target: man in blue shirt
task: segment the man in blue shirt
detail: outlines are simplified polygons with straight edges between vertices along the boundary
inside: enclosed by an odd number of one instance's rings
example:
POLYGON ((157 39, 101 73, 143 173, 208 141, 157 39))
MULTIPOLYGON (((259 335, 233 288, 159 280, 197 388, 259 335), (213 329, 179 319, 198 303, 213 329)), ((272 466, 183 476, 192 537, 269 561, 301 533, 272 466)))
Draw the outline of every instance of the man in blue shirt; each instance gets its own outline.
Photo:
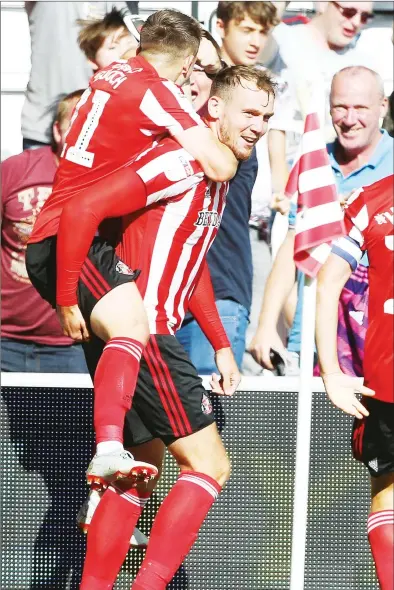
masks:
MULTIPOLYGON (((384 95, 383 82, 376 72, 362 66, 352 66, 339 71, 333 78, 330 97, 331 117, 338 138, 327 147, 339 194, 344 200, 353 189, 371 184, 393 173, 394 140, 379 126, 387 111, 387 100, 384 95)), ((256 361, 268 369, 272 369, 269 353, 271 347, 281 353, 287 361, 289 368, 288 374, 298 372, 298 357, 301 345, 301 328, 303 275, 298 275, 298 303, 286 351, 277 331, 277 323, 282 309, 290 293, 296 279, 296 270, 293 258, 295 233, 296 205, 292 204, 289 219, 289 231, 278 253, 268 279, 261 311, 258 328, 250 346, 250 350, 256 361)))

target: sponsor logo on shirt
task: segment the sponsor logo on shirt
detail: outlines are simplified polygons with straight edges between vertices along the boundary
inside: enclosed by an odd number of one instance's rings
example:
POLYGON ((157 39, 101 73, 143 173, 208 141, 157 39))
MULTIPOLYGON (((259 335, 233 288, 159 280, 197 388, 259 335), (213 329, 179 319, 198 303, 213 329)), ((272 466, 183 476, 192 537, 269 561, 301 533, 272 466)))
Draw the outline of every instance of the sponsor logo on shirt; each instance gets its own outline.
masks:
POLYGON ((214 227, 219 228, 221 221, 221 216, 215 211, 206 211, 202 210, 204 211, 199 211, 197 220, 194 225, 197 226, 210 227, 214 227))

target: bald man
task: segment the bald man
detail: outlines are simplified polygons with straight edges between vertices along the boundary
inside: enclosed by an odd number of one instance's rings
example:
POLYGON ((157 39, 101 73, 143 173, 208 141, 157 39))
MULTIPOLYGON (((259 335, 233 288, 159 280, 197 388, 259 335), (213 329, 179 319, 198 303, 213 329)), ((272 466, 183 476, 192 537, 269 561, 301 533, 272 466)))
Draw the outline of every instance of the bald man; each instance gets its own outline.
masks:
MULTIPOLYGON (((387 100, 384 96, 382 79, 373 71, 360 65, 342 69, 333 78, 330 96, 330 110, 333 124, 337 137, 335 141, 327 146, 331 164, 335 177, 338 193, 346 197, 352 190, 369 185, 381 179, 393 174, 394 140, 388 133, 380 128, 380 122, 387 112, 387 100)), ((296 206, 293 206, 289 216, 289 230, 284 242, 279 250, 267 282, 257 331, 250 345, 250 350, 256 361, 266 368, 271 369, 272 365, 269 356, 270 347, 281 353, 288 359, 289 374, 297 373, 301 340, 302 299, 301 294, 302 281, 299 280, 299 294, 297 308, 285 350, 277 331, 277 323, 284 304, 295 282, 296 270, 293 258, 294 246, 296 206)))

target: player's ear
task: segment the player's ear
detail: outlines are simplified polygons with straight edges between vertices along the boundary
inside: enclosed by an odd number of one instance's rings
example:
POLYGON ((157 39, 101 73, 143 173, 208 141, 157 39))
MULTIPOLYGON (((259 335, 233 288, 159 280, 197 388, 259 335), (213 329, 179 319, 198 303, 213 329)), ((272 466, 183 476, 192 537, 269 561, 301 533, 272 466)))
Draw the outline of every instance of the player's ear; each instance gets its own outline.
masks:
POLYGON ((218 120, 222 110, 223 104, 223 103, 222 99, 216 96, 211 96, 208 101, 206 105, 208 111, 209 117, 213 120, 218 120))
POLYGON ((62 139, 60 131, 59 122, 56 120, 53 124, 52 130, 53 134, 54 142, 55 140, 56 145, 58 145, 60 144, 62 139))

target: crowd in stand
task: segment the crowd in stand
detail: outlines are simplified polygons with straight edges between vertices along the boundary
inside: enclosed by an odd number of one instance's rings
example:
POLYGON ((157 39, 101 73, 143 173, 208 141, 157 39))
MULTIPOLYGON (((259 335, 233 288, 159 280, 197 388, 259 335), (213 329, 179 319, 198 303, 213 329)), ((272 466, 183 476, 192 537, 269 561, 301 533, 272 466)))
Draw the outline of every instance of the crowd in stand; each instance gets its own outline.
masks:
MULTIPOLYGON (((303 280, 292 265, 292 240, 295 216, 284 193, 289 171, 296 155, 311 89, 318 87, 324 89, 327 110, 325 133, 339 194, 344 198, 354 189, 391 173, 393 146, 387 132, 380 129, 385 114, 389 113, 385 97, 393 81, 379 78, 382 62, 392 58, 376 49, 370 53, 364 51, 363 29, 373 16, 372 3, 364 3, 361 11, 352 7, 344 9, 335 2, 317 3, 315 16, 281 20, 287 2, 222 2, 218 5, 215 38, 208 37, 218 55, 227 65, 240 64, 266 68, 275 75, 278 87, 275 109, 268 131, 249 160, 241 165, 231 184, 221 229, 208 257, 218 309, 232 346, 238 366, 248 375, 263 374, 263 367, 273 370, 269 355, 271 347, 279 352, 284 361, 286 375, 298 373, 303 280), (355 152, 340 130, 346 125, 355 126, 360 115, 356 109, 347 110, 345 119, 338 118, 338 109, 330 110, 333 99, 343 98, 350 106, 354 97, 351 90, 357 80, 366 95, 367 70, 348 70, 337 80, 334 96, 330 93, 332 78, 339 70, 351 66, 363 66, 376 72, 376 96, 364 96, 364 102, 371 104, 368 131, 355 152), (273 248, 275 257, 287 225, 289 230, 270 274, 271 260, 269 245, 272 221, 276 211, 273 248), (268 276, 267 291, 262 299, 268 276)), ((39 148, 37 152, 26 151, 5 161, 2 166, 2 370, 48 372, 87 371, 79 344, 70 342, 61 332, 54 314, 30 286, 24 263, 25 245, 33 223, 49 192, 62 148, 63 138, 75 101, 64 96, 87 86, 91 73, 129 52, 131 56, 138 46, 138 28, 143 19, 129 19, 127 29, 120 14, 110 9, 128 11, 127 3, 29 2, 27 6, 32 42, 32 67, 22 115, 23 149, 39 148), (91 33, 106 11, 106 24, 95 39, 91 33)), ((178 336, 201 375, 216 371, 213 351, 192 315, 188 313, 178 336)), ((347 332, 363 328, 349 313, 347 296, 343 314, 343 354, 352 359, 347 365, 349 371, 359 373, 361 352, 347 332)), ((191 99, 198 110, 209 96, 211 81, 203 69, 195 68, 191 78, 191 99)), ((350 299, 351 311, 364 313, 367 300, 367 279, 363 279, 365 290, 350 299)), ((390 117, 385 118, 390 132, 390 117)))

